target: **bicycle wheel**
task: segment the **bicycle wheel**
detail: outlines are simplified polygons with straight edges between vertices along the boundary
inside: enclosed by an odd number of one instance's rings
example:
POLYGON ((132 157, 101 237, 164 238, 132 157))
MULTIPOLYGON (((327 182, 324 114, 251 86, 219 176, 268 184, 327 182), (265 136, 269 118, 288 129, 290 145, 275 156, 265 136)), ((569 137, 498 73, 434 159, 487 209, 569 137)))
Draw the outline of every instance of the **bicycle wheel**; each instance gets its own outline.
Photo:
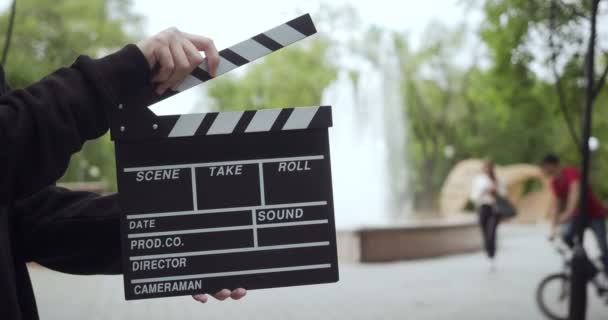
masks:
POLYGON ((546 277, 540 282, 537 289, 536 296, 537 304, 544 315, 550 319, 555 320, 568 320, 569 296, 569 277, 563 273, 558 274, 553 274, 546 277))

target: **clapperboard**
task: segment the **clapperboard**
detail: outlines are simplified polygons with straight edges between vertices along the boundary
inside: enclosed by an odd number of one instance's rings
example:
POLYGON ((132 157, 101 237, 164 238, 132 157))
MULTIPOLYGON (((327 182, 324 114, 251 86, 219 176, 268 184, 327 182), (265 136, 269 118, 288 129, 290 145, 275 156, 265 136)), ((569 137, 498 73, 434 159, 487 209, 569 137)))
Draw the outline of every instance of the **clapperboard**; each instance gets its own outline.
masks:
MULTIPOLYGON (((327 106, 164 116, 157 116, 148 109, 148 105, 178 92, 172 92, 162 97, 134 99, 140 104, 143 99, 145 107, 121 105, 111 114, 112 137, 115 142, 119 199, 124 214, 121 229, 125 294, 127 300, 192 294, 240 287, 254 289, 334 282, 338 280, 338 270, 328 134, 328 128, 332 125, 331 108, 327 106)), ((316 30, 309 15, 305 15, 220 52, 219 75, 314 34, 316 30)), ((179 88, 178 93, 210 79, 205 60, 179 88)))

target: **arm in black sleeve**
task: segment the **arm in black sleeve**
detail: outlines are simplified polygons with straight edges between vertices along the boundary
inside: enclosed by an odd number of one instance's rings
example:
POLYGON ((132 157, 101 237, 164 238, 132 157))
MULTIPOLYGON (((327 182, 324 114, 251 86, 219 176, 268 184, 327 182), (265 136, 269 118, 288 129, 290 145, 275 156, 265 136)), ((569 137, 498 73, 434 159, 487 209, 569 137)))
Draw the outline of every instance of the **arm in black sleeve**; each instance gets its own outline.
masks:
POLYGON ((135 45, 129 45, 118 52, 97 60, 84 56, 79 57, 71 67, 60 69, 36 83, 24 89, 11 91, 0 97, 0 175, 0 205, 9 203, 31 194, 53 183, 64 173, 71 155, 79 150, 86 140, 98 137, 108 130, 107 108, 114 108, 128 97, 134 91, 149 84, 151 78, 148 64, 144 56, 135 45))
POLYGON ((56 187, 47 187, 34 195, 18 202, 15 208, 17 223, 17 246, 25 261, 36 262, 56 271, 75 274, 116 274, 121 272, 120 250, 120 211, 116 195, 102 196, 87 192, 78 192, 56 187))

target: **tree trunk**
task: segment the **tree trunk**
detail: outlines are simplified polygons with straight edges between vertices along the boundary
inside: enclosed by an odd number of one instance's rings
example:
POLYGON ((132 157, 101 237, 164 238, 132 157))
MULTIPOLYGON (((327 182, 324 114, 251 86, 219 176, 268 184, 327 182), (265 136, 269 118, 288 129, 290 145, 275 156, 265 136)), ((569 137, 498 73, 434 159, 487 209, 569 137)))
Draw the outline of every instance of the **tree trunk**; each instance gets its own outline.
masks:
POLYGON ((434 183, 435 161, 434 157, 427 157, 424 162, 424 177, 422 178, 423 184, 423 189, 419 197, 418 204, 418 208, 424 211, 431 211, 435 209, 436 190, 434 183))
POLYGON ((4 49, 3 47, 2 55, 0 59, 0 63, 4 66, 6 65, 7 58, 9 50, 12 37, 15 18, 16 12, 16 0, 13 0, 12 2, 8 25, 7 30, 5 36, 4 49))

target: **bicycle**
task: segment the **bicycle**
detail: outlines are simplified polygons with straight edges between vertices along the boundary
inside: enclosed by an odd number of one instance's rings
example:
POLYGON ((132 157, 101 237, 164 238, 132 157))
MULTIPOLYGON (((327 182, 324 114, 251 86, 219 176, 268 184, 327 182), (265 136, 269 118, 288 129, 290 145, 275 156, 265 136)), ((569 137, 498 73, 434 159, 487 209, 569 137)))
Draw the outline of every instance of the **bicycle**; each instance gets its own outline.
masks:
MULTIPOLYGON (((554 240, 553 242, 558 252, 563 260, 563 268, 560 272, 551 274, 545 277, 539 284, 536 291, 536 297, 537 303, 542 313, 548 318, 554 320, 568 320, 569 299, 571 264, 573 253, 571 249, 561 240, 554 240)), ((593 277, 589 282, 596 290, 598 297, 605 298, 608 305, 608 287, 603 286, 600 282, 599 277, 603 276, 601 263, 599 259, 591 261, 594 269, 593 277)))

